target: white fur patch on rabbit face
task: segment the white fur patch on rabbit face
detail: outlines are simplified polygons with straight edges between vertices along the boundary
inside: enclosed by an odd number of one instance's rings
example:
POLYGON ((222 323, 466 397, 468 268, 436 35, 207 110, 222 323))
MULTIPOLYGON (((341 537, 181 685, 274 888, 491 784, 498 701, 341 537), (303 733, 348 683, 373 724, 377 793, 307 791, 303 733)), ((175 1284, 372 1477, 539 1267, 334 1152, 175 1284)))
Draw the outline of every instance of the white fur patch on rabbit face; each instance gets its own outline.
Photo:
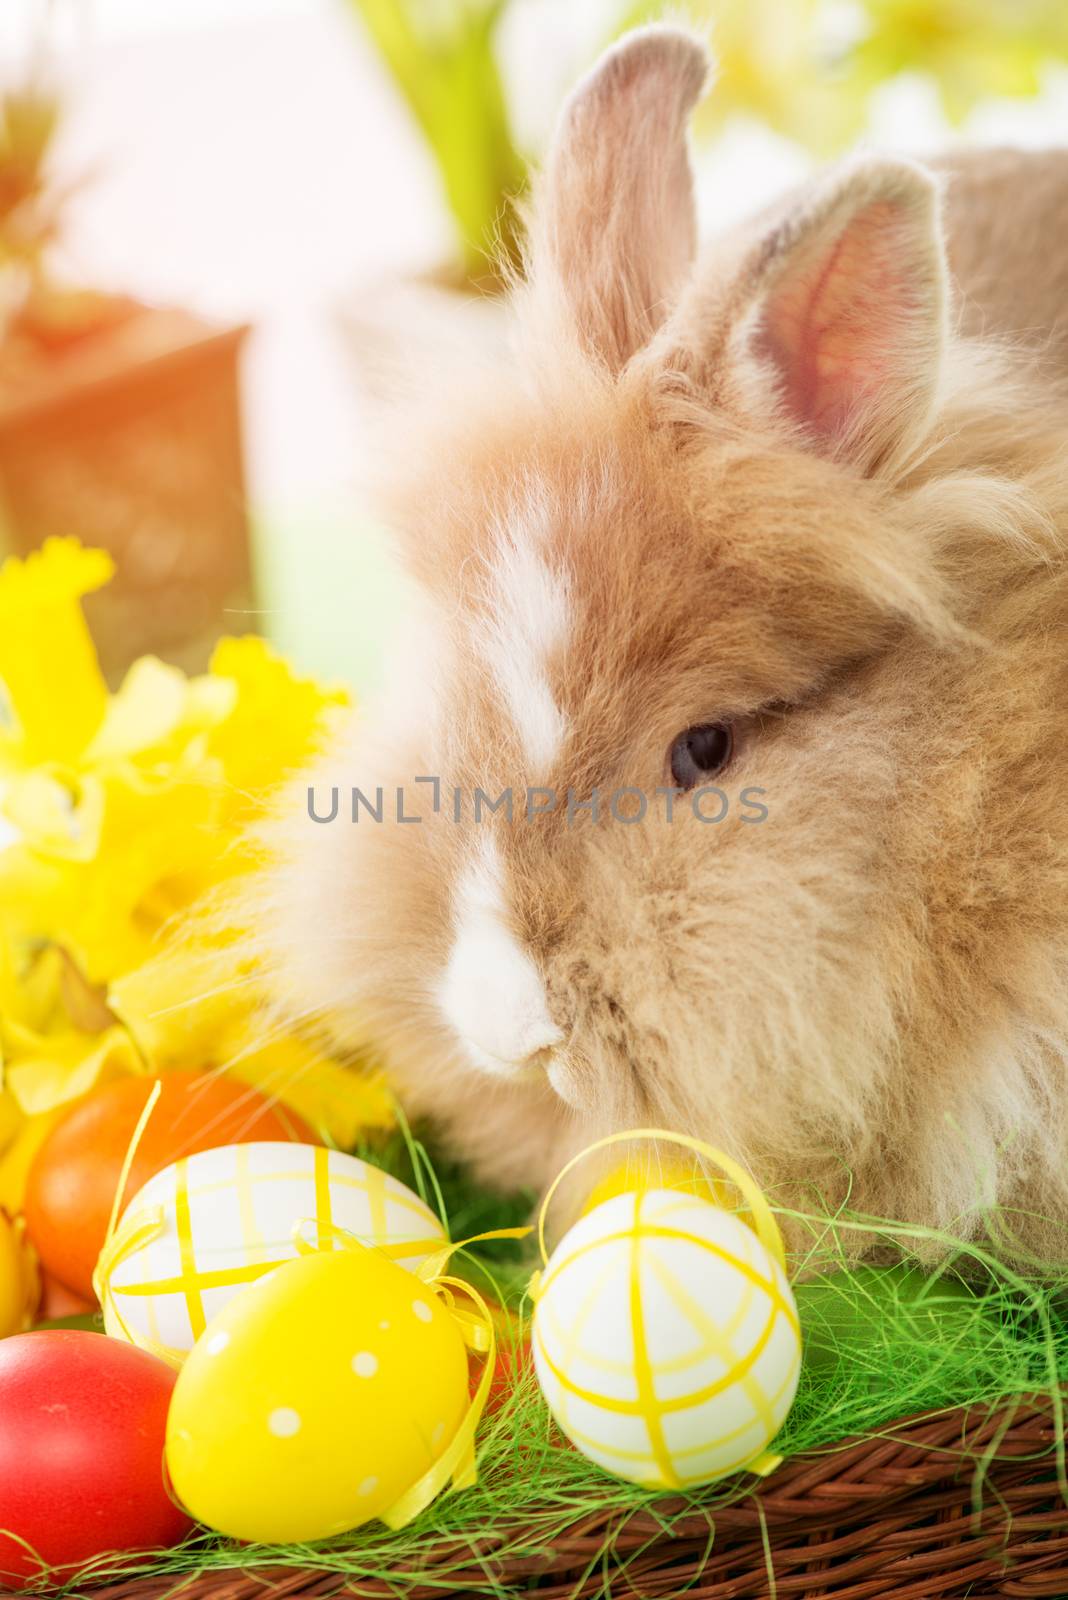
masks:
POLYGON ((533 961, 512 933, 505 894, 503 866, 495 840, 483 839, 460 877, 454 899, 454 937, 448 961, 437 995, 446 1020, 459 1036, 473 1064, 494 1075, 513 1079, 538 1072, 546 1053, 562 1042, 563 1036, 550 1015, 540 974, 533 961))
POLYGON ((549 509, 547 497, 532 493, 498 536, 494 555, 484 584, 485 609, 473 627, 474 642, 493 679, 514 724, 527 762, 535 776, 544 776, 557 759, 567 727, 548 677, 548 660, 567 643, 572 619, 566 575, 549 567, 540 545, 548 527, 549 509))

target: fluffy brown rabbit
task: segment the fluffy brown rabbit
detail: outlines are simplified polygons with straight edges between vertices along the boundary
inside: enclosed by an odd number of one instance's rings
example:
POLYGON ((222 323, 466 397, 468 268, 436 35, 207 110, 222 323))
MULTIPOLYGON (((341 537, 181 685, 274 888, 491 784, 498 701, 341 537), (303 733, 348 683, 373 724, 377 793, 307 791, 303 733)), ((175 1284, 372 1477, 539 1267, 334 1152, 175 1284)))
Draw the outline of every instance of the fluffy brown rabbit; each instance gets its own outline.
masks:
POLYGON ((870 1213, 974 1235, 992 1203, 1005 1208, 1021 1249, 1057 1250, 1068 1211, 1068 416, 1060 310, 1068 303, 1068 154, 976 156, 934 175, 906 161, 867 157, 840 166, 698 257, 685 121, 706 80, 706 53, 688 33, 660 27, 632 34, 605 57, 569 100, 531 207, 528 273, 513 295, 517 346, 497 371, 446 378, 430 429, 407 416, 391 515, 422 596, 385 698, 295 788, 269 842, 280 857, 256 916, 282 1009, 325 1026, 343 1046, 384 1049, 410 1112, 429 1115, 487 1181, 542 1184, 577 1146, 608 1130, 652 1122, 700 1135, 739 1155, 780 1198, 842 1200, 870 1213), (473 817, 476 789, 513 806, 473 817))

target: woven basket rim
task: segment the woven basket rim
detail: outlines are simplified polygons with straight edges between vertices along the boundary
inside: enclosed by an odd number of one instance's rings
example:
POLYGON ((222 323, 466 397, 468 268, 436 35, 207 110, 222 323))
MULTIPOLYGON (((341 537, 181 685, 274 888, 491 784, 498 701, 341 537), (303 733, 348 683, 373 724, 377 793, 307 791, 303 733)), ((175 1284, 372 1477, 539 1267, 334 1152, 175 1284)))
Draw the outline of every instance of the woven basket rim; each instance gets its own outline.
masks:
POLYGON ((651 1507, 595 1512, 577 1520, 545 1549, 544 1535, 531 1529, 528 1554, 510 1556, 503 1547, 523 1549, 521 1517, 474 1539, 443 1538, 425 1543, 418 1561, 386 1580, 354 1577, 337 1568, 337 1549, 299 1566, 265 1563, 212 1567, 188 1574, 162 1572, 94 1585, 89 1577, 74 1592, 91 1600, 260 1600, 263 1595, 312 1597, 345 1592, 374 1599, 403 1595, 413 1600, 493 1594, 490 1573, 500 1589, 540 1580, 532 1594, 563 1598, 604 1595, 603 1559, 628 1572, 617 1592, 624 1596, 689 1594, 696 1600, 740 1600, 744 1597, 833 1596, 846 1600, 933 1600, 944 1594, 1068 1598, 1068 1485, 1065 1481, 1059 1395, 1041 1392, 904 1416, 869 1436, 854 1436, 800 1453, 734 1497, 662 1496, 651 1507), (728 1566, 745 1569, 720 1581, 715 1572, 728 1566), (768 1561, 784 1572, 769 1586, 768 1561), (997 1577, 997 1588, 968 1587, 997 1577), (593 1566, 593 1583, 582 1577, 593 1566))

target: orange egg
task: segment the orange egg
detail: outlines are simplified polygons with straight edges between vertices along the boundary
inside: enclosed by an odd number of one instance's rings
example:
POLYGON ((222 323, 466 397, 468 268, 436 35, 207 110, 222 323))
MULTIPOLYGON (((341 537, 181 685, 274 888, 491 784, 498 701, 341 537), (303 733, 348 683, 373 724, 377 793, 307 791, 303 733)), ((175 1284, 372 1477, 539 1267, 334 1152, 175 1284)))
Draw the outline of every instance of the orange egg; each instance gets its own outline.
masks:
POLYGON ((76 1294, 49 1273, 41 1273, 41 1298, 36 1320, 40 1322, 52 1322, 70 1318, 91 1316, 95 1313, 99 1315, 99 1307, 95 1299, 90 1300, 83 1296, 76 1294))
MULTIPOLYGON (((129 1077, 100 1086, 72 1104, 43 1141, 29 1170, 24 1207, 29 1234, 47 1271, 76 1295, 92 1297, 92 1274, 105 1236, 121 1169, 139 1119, 156 1079, 149 1077, 129 1077)), ((292 1111, 238 1080, 219 1075, 172 1072, 162 1076, 160 1094, 137 1149, 123 1197, 130 1200, 152 1176, 181 1157, 223 1145, 261 1141, 316 1142, 314 1133, 292 1111)))

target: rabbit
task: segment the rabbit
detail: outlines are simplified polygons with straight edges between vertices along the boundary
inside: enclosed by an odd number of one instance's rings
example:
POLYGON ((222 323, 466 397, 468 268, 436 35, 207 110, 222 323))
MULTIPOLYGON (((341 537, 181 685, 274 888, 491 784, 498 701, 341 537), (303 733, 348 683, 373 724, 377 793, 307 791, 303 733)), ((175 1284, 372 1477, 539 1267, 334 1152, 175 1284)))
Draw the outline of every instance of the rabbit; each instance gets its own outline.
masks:
POLYGON ((983 1236, 997 1207, 1020 1255, 1063 1252, 1068 1208, 1068 323, 1057 321, 1068 300, 1068 154, 979 153, 924 165, 869 154, 847 160, 698 251, 686 122, 710 74, 705 46, 686 30, 656 25, 624 36, 570 96, 530 202, 526 270, 511 292, 512 347, 486 370, 442 372, 404 413, 385 504, 417 594, 383 693, 295 781, 261 836, 269 864, 256 882, 256 948, 279 1014, 323 1030, 338 1050, 381 1053, 409 1115, 430 1119, 449 1148, 491 1186, 545 1186, 570 1155, 604 1134, 643 1125, 684 1131, 730 1152, 788 1209, 819 1201, 963 1240, 983 1236))

